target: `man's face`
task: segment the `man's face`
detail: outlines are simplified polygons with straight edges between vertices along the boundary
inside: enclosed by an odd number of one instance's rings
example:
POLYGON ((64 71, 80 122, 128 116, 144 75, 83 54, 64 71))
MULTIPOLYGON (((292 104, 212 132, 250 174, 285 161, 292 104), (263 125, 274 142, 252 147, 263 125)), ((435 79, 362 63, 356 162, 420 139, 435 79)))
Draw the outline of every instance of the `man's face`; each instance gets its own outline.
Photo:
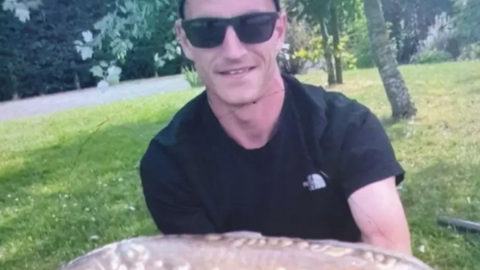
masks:
MULTIPOLYGON (((197 71, 204 82, 208 92, 226 104, 237 106, 256 101, 267 91, 271 89, 274 77, 278 71, 276 56, 283 44, 286 27, 285 13, 281 12, 278 17, 260 16, 239 20, 240 26, 244 26, 243 33, 237 35, 233 27, 228 26, 222 43, 218 38, 215 46, 207 47, 200 47, 187 39, 186 33, 178 21, 176 28, 181 45, 186 56, 195 63, 197 71), (272 33, 272 35, 266 34, 260 43, 250 41, 242 42, 242 38, 261 36, 261 33, 272 33)), ((230 18, 246 14, 262 12, 276 12, 275 6, 272 0, 186 0, 185 15, 186 20, 208 17, 223 18, 230 18)), ((211 27, 219 23, 199 22, 192 27, 192 33, 199 33, 195 27, 203 27, 208 24, 207 32, 211 43, 215 38, 211 34, 216 31, 216 35, 221 32, 220 27, 211 27)), ((198 35, 200 40, 205 40, 206 34, 198 35)))

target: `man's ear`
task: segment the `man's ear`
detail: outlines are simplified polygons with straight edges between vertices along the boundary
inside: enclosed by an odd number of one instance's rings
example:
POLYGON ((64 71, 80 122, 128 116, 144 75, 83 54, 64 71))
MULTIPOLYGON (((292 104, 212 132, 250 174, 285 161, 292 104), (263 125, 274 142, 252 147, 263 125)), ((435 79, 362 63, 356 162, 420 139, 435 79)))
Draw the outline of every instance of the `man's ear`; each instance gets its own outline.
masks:
POLYGON ((183 29, 181 25, 181 21, 180 19, 175 22, 175 29, 176 35, 178 39, 183 52, 188 59, 192 61, 193 61, 191 54, 191 45, 188 40, 183 29))

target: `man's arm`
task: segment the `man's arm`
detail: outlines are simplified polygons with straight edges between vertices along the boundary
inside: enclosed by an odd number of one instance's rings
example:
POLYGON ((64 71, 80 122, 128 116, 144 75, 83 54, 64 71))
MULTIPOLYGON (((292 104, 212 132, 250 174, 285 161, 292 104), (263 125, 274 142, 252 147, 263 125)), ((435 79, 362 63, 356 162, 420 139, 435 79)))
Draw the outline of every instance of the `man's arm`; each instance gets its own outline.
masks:
POLYGON ((178 166, 178 161, 171 158, 154 139, 149 145, 140 163, 140 176, 146 204, 149 211, 158 229, 164 234, 199 234, 210 233, 214 231, 214 227, 208 218, 200 202, 188 185, 185 177, 182 173, 178 166))
POLYGON ((351 125, 346 133, 341 162, 342 180, 343 189, 347 197, 354 218, 361 232, 363 241, 366 243, 411 254, 411 239, 407 219, 397 190, 396 185, 403 181, 404 171, 396 159, 393 148, 381 123, 374 114, 369 112, 362 115, 351 125))
POLYGON ((366 243, 390 249, 394 249, 408 254, 412 254, 409 228, 402 204, 397 192, 394 176, 389 178, 370 184, 354 192, 348 199, 349 204, 354 218, 362 233, 362 240, 366 243))

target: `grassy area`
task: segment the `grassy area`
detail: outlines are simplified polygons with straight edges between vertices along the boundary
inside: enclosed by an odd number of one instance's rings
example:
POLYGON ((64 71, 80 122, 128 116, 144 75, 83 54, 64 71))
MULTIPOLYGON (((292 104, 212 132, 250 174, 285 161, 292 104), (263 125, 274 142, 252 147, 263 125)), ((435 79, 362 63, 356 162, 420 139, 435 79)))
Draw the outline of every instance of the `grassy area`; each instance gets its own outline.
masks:
MULTIPOLYGON (((172 93, 99 107, 75 110, 62 113, 0 124, 1 143, 0 150, 0 269, 19 270, 33 269, 42 270, 55 269, 61 261, 67 261, 100 245, 132 236, 155 233, 155 228, 144 206, 136 165, 149 140, 166 122, 177 109, 199 91, 172 93)), ((412 231, 415 255, 441 270, 477 269, 480 264, 480 241, 472 236, 465 237, 438 227, 435 222, 436 216, 443 214, 480 221, 480 116, 477 112, 480 104, 480 62, 401 67, 419 112, 417 120, 393 124, 387 120, 390 113, 389 106, 376 70, 349 71, 345 75, 346 84, 334 88, 369 106, 384 122, 400 160, 408 172, 402 194, 412 231)), ((325 74, 319 73, 300 76, 303 81, 318 84, 325 82, 325 74)))

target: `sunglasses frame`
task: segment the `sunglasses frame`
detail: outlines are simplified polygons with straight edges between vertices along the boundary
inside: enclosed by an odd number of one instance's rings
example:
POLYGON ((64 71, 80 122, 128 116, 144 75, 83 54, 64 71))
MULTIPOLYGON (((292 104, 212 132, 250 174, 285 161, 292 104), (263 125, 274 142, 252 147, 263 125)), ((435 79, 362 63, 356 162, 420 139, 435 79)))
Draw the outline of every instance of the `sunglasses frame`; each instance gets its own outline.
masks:
POLYGON ((269 39, 272 35, 277 21, 280 16, 279 12, 255 12, 251 13, 248 13, 229 18, 215 17, 202 17, 184 20, 181 21, 181 26, 184 31, 187 38, 194 47, 203 48, 212 48, 220 46, 223 42, 225 37, 226 32, 229 26, 232 26, 240 41, 246 44, 258 44, 264 42, 269 39), (271 28, 269 35, 265 35, 262 39, 250 40, 247 39, 240 34, 241 30, 239 28, 244 19, 248 18, 253 16, 266 16, 272 21, 271 28), (191 25, 203 21, 213 22, 219 24, 220 24, 219 29, 224 32, 218 36, 219 41, 214 42, 209 45, 205 44, 201 45, 197 42, 194 42, 195 38, 193 36, 195 33, 194 29, 189 28, 191 25))

